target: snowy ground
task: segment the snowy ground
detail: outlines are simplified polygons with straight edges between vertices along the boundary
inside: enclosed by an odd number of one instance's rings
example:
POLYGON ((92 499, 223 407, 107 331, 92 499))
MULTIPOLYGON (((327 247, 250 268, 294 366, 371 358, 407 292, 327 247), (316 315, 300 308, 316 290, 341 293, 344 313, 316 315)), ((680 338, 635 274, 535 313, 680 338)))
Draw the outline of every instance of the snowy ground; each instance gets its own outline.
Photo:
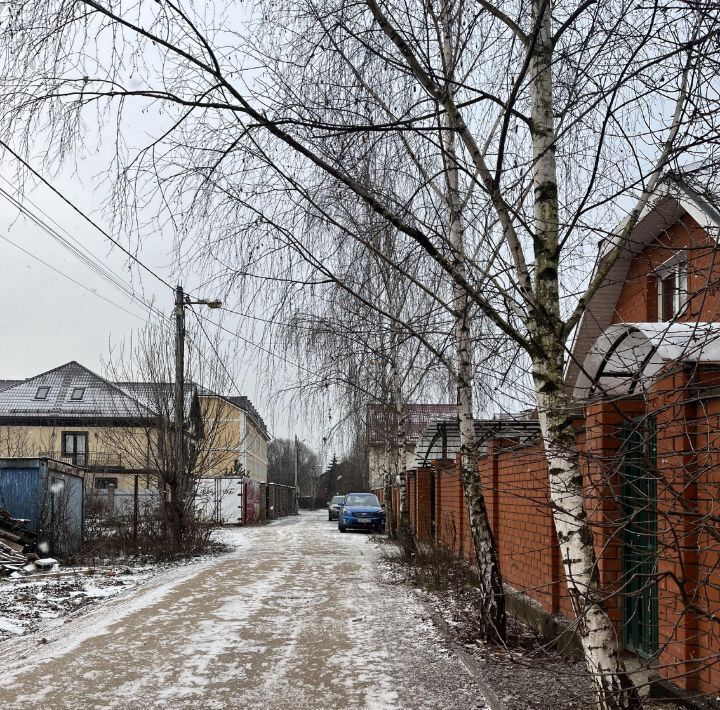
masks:
POLYGON ((117 595, 127 590, 135 588, 151 577, 154 570, 151 566, 131 567, 124 565, 110 565, 100 568, 67 568, 45 573, 36 573, 15 579, 7 577, 0 578, 0 640, 6 639, 34 632, 41 628, 46 629, 62 623, 65 617, 73 616, 93 602, 117 595))
MULTIPOLYGON (((49 630, 65 623, 68 619, 87 612, 89 607, 102 600, 117 596, 145 585, 156 576, 178 567, 194 564, 198 561, 190 559, 159 563, 130 560, 111 561, 92 567, 66 567, 56 564, 52 570, 0 577, 0 641, 42 630, 49 630)), ((217 542, 224 543, 229 533, 221 529, 213 532, 217 542)))
POLYGON ((340 534, 323 512, 286 519, 265 527, 222 531, 225 541, 235 546, 234 552, 163 573, 141 586, 141 577, 115 587, 121 591, 81 617, 46 621, 35 634, 12 638, 0 644, 0 666, 3 670, 0 707, 57 709, 202 708, 213 709, 266 708, 312 710, 347 706, 361 710, 472 710, 486 707, 481 695, 435 629, 413 592, 384 584, 379 571, 380 556, 376 545, 364 534, 340 534))

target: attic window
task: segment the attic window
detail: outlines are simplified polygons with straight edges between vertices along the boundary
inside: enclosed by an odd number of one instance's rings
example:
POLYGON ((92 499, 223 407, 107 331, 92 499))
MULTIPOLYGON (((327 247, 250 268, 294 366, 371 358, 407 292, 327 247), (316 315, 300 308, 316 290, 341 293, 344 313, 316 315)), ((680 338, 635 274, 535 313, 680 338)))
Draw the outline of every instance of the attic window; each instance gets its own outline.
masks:
POLYGON ((50 386, 39 386, 36 392, 35 399, 39 400, 43 400, 47 399, 48 394, 50 390, 50 386))
POLYGON ((680 315, 687 305, 688 293, 687 261, 683 255, 676 255, 657 269, 658 283, 658 322, 668 322, 680 315))
POLYGON ((71 400, 78 401, 82 400, 84 396, 85 391, 85 387, 75 387, 72 391, 71 396, 71 400))

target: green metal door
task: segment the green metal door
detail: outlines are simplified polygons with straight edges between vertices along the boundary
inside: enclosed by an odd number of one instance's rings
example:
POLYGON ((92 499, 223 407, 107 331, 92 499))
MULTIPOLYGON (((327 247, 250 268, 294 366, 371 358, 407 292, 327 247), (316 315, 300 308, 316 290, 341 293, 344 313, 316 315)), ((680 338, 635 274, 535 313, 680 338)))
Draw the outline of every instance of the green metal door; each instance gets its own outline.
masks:
POLYGON ((622 614, 624 647, 645 658, 650 658, 657 654, 658 646, 657 544, 657 510, 656 451, 655 422, 653 418, 644 418, 624 423, 621 434, 623 459, 621 468, 622 552, 622 614))

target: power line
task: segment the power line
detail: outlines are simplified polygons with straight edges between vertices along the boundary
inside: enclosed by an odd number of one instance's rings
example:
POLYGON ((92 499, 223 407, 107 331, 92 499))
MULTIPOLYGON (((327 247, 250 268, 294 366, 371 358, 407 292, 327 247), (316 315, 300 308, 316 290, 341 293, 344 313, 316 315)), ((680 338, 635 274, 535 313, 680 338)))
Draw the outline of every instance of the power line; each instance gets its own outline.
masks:
MULTIPOLYGON (((71 245, 52 227, 36 215, 10 194, 0 187, 0 193, 14 205, 84 262, 90 269, 134 300, 136 300, 157 315, 165 316, 140 297, 114 274, 92 262, 93 257, 82 253, 81 249, 71 245)), ((29 163, 0 138, 0 145, 73 210, 102 234, 140 267, 173 292, 173 286, 144 263, 134 254, 119 242, 60 191, 29 163)), ((301 370, 313 374, 311 370, 276 353, 244 337, 209 319, 204 320, 251 346, 301 370)), ((6 241, 46 266, 84 289, 135 317, 141 317, 134 314, 70 277, 4 236, 0 236, 6 241)), ((192 311, 226 372, 232 378, 215 347, 201 323, 199 313, 192 311)), ((70 236, 67 231, 48 216, 57 226, 70 236)), ((39 207, 30 201, 34 207, 47 216, 39 207)), ((238 315, 248 315, 225 309, 238 315)), ((239 389, 233 379, 233 384, 240 394, 239 389)), ((71 237, 76 244, 80 244, 77 240, 71 237)))
POLYGON ((78 214, 95 228, 143 269, 171 290, 175 290, 167 281, 146 265, 134 254, 112 236, 77 206, 68 198, 58 190, 40 173, 15 151, 4 141, 0 138, 0 146, 2 146, 21 163, 44 184, 49 188, 78 214))
POLYGON ((81 283, 27 250, 4 235, 0 233, 0 238, 7 242, 28 256, 37 261, 81 288, 91 293, 106 302, 116 307, 134 317, 147 323, 147 319, 139 315, 128 310, 122 306, 100 294, 96 291, 81 283))
POLYGON ((0 196, 2 196, 23 214, 54 239, 76 258, 102 278, 123 292, 127 295, 134 296, 133 290, 115 274, 108 269, 89 253, 85 253, 84 247, 75 239, 70 237, 79 247, 72 244, 41 218, 36 215, 25 205, 0 187, 0 196))
MULTIPOLYGON (((137 264, 168 288, 174 291, 173 286, 144 263, 135 255, 114 238, 62 193, 28 162, 0 138, 0 145, 77 213, 94 227, 137 264)), ((53 228, 44 223, 23 206, 17 199, 9 195, 0 188, 0 192, 16 206, 47 230, 55 232, 53 228)), ((301 366, 257 345, 250 341, 236 334, 232 334, 240 339, 264 351, 301 369, 301 366)), ((50 216, 28 198, 25 199, 67 234, 72 236, 50 216)), ((227 312, 265 322, 272 323, 272 321, 224 308, 227 312)), ((137 299, 147 307, 150 307, 131 291, 127 294, 137 299)), ((285 324, 291 327, 303 327, 298 325, 285 324)), ((76 244, 81 245, 78 241, 71 237, 76 244)), ((63 239, 56 234, 56 238, 63 239)), ((212 321, 208 321, 219 327, 212 321)), ((9 185, 9 182, 3 178, 9 185)), ((118 278, 113 275, 114 279, 118 278)))
POLYGON ((218 323, 207 318, 205 320, 219 329, 226 332, 236 338, 263 352, 267 353, 273 357, 293 366, 300 370, 314 375, 318 374, 313 371, 266 348, 265 348, 233 331, 218 323))
MULTIPOLYGON (((209 343, 212 350, 236 391, 242 397, 242 393, 233 376, 228 369, 224 361, 206 330, 203 324, 201 316, 196 312, 194 308, 190 305, 189 309, 196 319, 201 330, 201 331, 209 343)), ((197 352, 201 353, 200 347, 197 352)))
POLYGON ((22 194, 20 189, 6 178, 0 174, 0 179, 7 185, 10 190, 13 190, 16 196, 12 197, 13 202, 18 208, 26 202, 30 204, 56 227, 62 231, 82 250, 86 247, 72 235, 50 215, 49 215, 36 203, 26 195, 22 194))
POLYGON ((58 225, 79 247, 74 246, 55 229, 16 198, 0 187, 0 194, 9 202, 68 251, 76 258, 102 279, 132 300, 136 301, 155 314, 164 317, 153 305, 137 294, 133 288, 106 267, 63 227, 58 225))

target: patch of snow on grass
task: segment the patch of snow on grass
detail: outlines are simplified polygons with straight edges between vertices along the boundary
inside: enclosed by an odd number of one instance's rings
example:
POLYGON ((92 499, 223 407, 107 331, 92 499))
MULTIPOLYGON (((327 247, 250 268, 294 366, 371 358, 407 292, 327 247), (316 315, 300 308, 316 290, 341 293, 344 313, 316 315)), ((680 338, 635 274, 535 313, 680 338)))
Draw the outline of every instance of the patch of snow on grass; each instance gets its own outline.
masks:
POLYGON ((5 632, 10 634, 19 635, 25 633, 25 629, 23 625, 4 616, 0 616, 0 631, 5 632))

